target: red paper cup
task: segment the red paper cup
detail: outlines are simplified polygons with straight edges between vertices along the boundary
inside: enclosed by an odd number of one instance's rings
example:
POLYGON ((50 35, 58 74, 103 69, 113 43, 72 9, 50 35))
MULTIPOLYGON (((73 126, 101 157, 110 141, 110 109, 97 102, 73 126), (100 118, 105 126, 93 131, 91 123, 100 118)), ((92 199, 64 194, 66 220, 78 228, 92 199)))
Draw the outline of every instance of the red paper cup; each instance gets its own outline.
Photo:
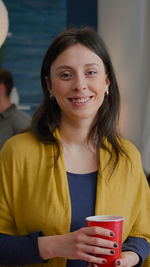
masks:
POLYGON ((124 217, 120 216, 110 215, 98 215, 100 216, 95 216, 87 217, 86 220, 88 224, 88 227, 95 226, 97 226, 111 230, 114 232, 115 236, 111 237, 107 237, 98 235, 95 235, 98 237, 116 242, 118 245, 118 247, 113 250, 115 250, 115 254, 113 255, 97 255, 95 256, 101 257, 107 260, 107 263, 105 264, 100 264, 97 266, 105 266, 110 267, 114 266, 114 262, 119 258, 121 257, 122 239, 122 232, 124 217))

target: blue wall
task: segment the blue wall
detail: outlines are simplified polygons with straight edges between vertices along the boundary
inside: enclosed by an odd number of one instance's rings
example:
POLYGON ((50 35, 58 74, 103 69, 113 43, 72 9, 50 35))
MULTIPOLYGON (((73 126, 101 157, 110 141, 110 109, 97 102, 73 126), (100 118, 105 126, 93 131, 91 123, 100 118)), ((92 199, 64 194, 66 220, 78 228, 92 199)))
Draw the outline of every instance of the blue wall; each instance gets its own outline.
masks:
POLYGON ((19 0, 3 0, 8 10, 10 26, 9 27, 9 34, 3 46, 3 56, 0 55, 3 60, 2 66, 8 69, 13 74, 15 85, 19 93, 20 99, 20 104, 30 107, 29 113, 32 115, 37 108, 42 98, 42 94, 40 80, 40 70, 43 57, 50 43, 55 36, 62 31, 71 26, 76 26, 87 25, 97 29, 97 0, 19 0))
POLYGON ((39 104, 42 96, 40 80, 40 70, 43 57, 47 48, 52 40, 59 32, 63 31, 66 27, 66 0, 57 0, 53 1, 47 0, 3 0, 8 10, 9 16, 10 27, 9 28, 9 35, 5 42, 3 55, 4 61, 2 66, 10 70, 14 77, 15 85, 19 92, 20 100, 20 104, 30 106, 29 114, 30 112, 32 115, 39 104))
POLYGON ((78 26, 76 27, 83 26, 89 26, 97 30, 97 4, 98 6, 97 0, 67 0, 67 26, 78 26))

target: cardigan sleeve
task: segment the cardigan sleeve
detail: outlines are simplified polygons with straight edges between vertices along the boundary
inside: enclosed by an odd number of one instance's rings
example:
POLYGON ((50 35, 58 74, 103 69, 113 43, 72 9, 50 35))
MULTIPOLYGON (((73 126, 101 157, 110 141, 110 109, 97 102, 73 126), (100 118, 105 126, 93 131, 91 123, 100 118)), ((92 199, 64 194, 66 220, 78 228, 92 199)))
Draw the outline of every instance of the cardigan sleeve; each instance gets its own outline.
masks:
MULTIPOLYGON (((134 206, 136 211, 136 217, 132 226, 132 228, 129 234, 129 236, 134 237, 139 237, 145 239, 150 245, 150 188, 146 179, 142 164, 140 152, 136 152, 136 157, 133 157, 133 163, 132 161, 134 172, 135 184, 138 180, 138 188, 136 196, 134 202, 135 200, 134 206)), ((150 252, 144 260, 143 265, 141 266, 146 267, 150 266, 150 252)))
POLYGON ((38 247, 38 236, 42 236, 42 232, 38 231, 30 234, 26 236, 14 236, 2 234, 0 234, 0 264, 3 265, 11 266, 18 265, 26 265, 36 263, 45 263, 46 261, 41 260, 38 247))
POLYGON ((13 235, 17 235, 18 234, 16 229, 15 222, 13 218, 14 213, 13 206, 13 192, 12 179, 14 159, 11 155, 11 148, 6 143, 3 148, 0 152, 0 219, 0 233, 13 235))
POLYGON ((141 166, 140 175, 140 183, 139 183, 137 195, 137 199, 135 199, 135 209, 137 209, 137 215, 134 223, 130 232, 130 236, 133 236, 145 238, 148 242, 149 244, 150 242, 150 233, 149 229, 150 217, 150 189, 147 181, 141 166))

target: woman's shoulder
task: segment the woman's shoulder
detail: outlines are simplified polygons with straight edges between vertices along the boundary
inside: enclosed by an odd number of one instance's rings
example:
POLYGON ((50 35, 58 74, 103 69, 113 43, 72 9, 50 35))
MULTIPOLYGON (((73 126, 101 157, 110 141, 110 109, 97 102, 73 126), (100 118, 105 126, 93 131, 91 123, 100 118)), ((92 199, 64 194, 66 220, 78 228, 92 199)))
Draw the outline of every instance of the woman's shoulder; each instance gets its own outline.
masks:
POLYGON ((126 154, 130 159, 133 162, 135 159, 140 160, 141 160, 141 155, 139 150, 136 146, 135 144, 134 144, 130 141, 129 140, 122 137, 119 138, 119 143, 121 147, 126 154))
MULTIPOLYGON (((13 154, 20 154, 27 153, 32 153, 32 154, 41 147, 41 142, 37 140, 37 139, 30 131, 26 131, 28 132, 21 133, 14 136, 8 139, 5 143, 1 151, 1 154, 11 154, 13 151, 13 154)), ((31 154, 29 154, 30 157, 31 154)))
POLYGON ((119 139, 120 145, 121 145, 131 152, 139 152, 138 148, 136 146, 133 142, 125 138, 121 137, 119 139))
MULTIPOLYGON (((140 154, 140 153, 137 147, 132 142, 125 138, 118 136, 117 135, 116 140, 122 150, 123 152, 124 150, 125 154, 129 155, 132 154, 140 154)), ((109 150, 113 152, 111 153, 115 152, 113 150, 113 148, 109 141, 106 139, 104 139, 104 143, 109 150)))

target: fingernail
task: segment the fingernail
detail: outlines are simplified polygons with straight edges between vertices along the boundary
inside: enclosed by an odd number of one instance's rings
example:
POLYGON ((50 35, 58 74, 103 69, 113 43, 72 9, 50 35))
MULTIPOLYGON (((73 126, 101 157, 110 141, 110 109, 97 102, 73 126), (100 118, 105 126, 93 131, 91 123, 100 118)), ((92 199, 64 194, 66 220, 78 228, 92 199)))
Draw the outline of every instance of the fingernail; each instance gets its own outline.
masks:
POLYGON ((114 236, 116 235, 112 232, 110 232, 110 236, 114 236))
POLYGON ((115 243, 114 242, 113 247, 117 248, 119 246, 117 245, 119 244, 115 243))
POLYGON ((115 254, 114 250, 110 250, 110 254, 115 254))
POLYGON ((105 264, 106 262, 106 260, 102 260, 102 264, 105 264))
POLYGON ((120 261, 117 261, 117 265, 119 266, 121 264, 120 261))

